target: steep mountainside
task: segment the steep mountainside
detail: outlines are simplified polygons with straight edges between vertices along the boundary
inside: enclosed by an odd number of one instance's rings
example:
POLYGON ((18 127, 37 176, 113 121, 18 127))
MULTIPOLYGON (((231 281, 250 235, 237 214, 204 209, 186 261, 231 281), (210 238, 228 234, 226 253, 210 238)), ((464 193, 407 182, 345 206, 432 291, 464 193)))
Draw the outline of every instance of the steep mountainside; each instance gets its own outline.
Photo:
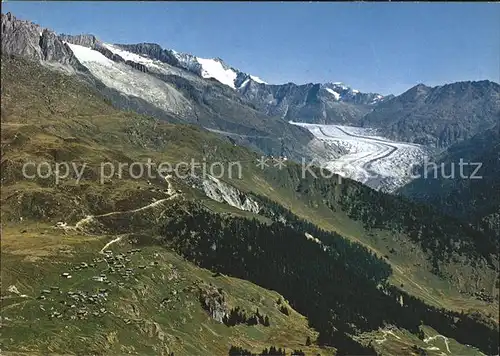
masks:
POLYGON ((382 194, 349 179, 302 177, 300 166, 291 163, 284 169, 261 170, 255 167, 256 154, 193 126, 170 124, 134 113, 117 110, 91 86, 29 60, 2 57, 2 281, 2 299, 9 305, 2 309, 2 350, 17 352, 93 353, 104 352, 131 353, 225 354, 235 345, 255 353, 271 346, 302 349, 308 354, 417 354, 423 350, 434 356, 449 349, 454 354, 495 353, 498 346, 497 305, 493 302, 499 291, 495 283, 498 267, 492 253, 498 246, 498 241, 457 221, 399 198, 382 194), (154 162, 219 161, 240 161, 243 166, 243 178, 224 178, 225 183, 198 177, 203 183, 198 186, 183 174, 133 178, 134 169, 115 176, 101 170, 103 161, 117 167, 119 163, 144 162, 149 156, 154 162), (47 161, 50 167, 71 161, 77 170, 56 181, 54 175, 32 176, 33 166, 23 175, 23 163, 47 161), (446 346, 434 341, 445 338, 446 346))
POLYGON ((457 142, 470 138, 476 134, 490 128, 497 123, 500 118, 500 85, 490 81, 482 81, 472 82, 459 82, 436 87, 429 87, 422 84, 416 86, 396 97, 381 103, 363 118, 362 126, 379 128, 384 136, 399 140, 434 146, 440 148, 445 148, 457 142))
POLYGON ((2 16, 2 53, 22 56, 44 61, 48 66, 56 64, 62 69, 72 72, 94 85, 118 107, 148 114, 172 122, 181 122, 194 123, 200 126, 231 133, 236 141, 268 154, 283 155, 299 159, 303 156, 307 157, 311 154, 304 148, 313 137, 305 130, 291 125, 276 117, 270 117, 253 108, 251 104, 242 99, 236 91, 214 79, 206 79, 180 67, 179 62, 171 51, 162 50, 159 46, 148 44, 125 46, 118 46, 102 43, 91 35, 70 36, 66 35, 59 36, 46 29, 42 31, 38 25, 19 20, 10 13, 2 16), (129 52, 124 48, 148 53, 148 57, 129 52))
POLYGON ((442 211, 453 216, 468 220, 475 224, 488 225, 500 236, 500 144, 500 122, 494 127, 450 147, 436 162, 438 166, 436 171, 430 166, 426 177, 424 168, 418 172, 422 177, 403 187, 399 192, 415 200, 433 204, 442 211), (461 160, 465 163, 461 173, 460 164, 461 160))

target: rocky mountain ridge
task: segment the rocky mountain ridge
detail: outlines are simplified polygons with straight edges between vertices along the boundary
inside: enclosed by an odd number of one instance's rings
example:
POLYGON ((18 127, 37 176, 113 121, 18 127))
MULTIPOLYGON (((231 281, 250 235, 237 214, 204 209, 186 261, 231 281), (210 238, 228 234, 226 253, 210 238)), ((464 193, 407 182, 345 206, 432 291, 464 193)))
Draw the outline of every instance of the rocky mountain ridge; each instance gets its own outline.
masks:
POLYGON ((149 46, 154 46, 175 58, 168 63, 188 70, 204 78, 214 78, 220 82, 234 89, 244 98, 253 104, 261 111, 271 116, 278 116, 289 121, 298 120, 306 122, 325 123, 337 123, 354 122, 371 110, 373 106, 384 100, 391 99, 392 95, 385 97, 376 93, 363 93, 358 90, 353 89, 340 82, 334 83, 319 83, 297 84, 293 83, 279 84, 268 84, 258 77, 243 72, 228 65, 221 58, 209 59, 203 59, 190 54, 177 52, 173 50, 162 49, 159 45, 146 44, 124 45, 120 44, 116 46, 139 55, 144 55, 154 59, 160 59, 157 54, 150 51, 149 46))
POLYGON ((426 86, 422 84, 417 85, 400 95, 387 101, 382 102, 362 119, 361 125, 365 127, 376 127, 381 129, 381 135, 395 139, 427 145, 439 148, 445 148, 460 141, 468 139, 479 133, 492 127, 500 120, 500 84, 487 80, 473 81, 459 82, 433 87, 426 86))
POLYGON ((230 95, 231 99, 241 100, 266 116, 277 117, 290 121, 323 124, 347 124, 381 129, 381 134, 392 139, 444 148, 491 127, 500 116, 500 85, 490 81, 460 82, 434 87, 419 84, 398 96, 389 95, 385 97, 376 93, 363 93, 340 83, 268 84, 259 78, 229 66, 220 58, 206 59, 162 47, 153 43, 123 44, 107 44, 100 41, 93 35, 58 35, 31 22, 17 19, 10 13, 2 16, 2 30, 3 34, 2 53, 31 57, 38 60, 58 62, 82 69, 66 43, 82 46, 98 51, 114 62, 124 63, 139 71, 149 72, 148 64, 157 61, 169 67, 169 73, 191 80, 195 77, 214 80, 236 91, 230 95))
POLYGON ((79 63, 70 49, 61 42, 56 34, 48 29, 43 29, 38 25, 29 21, 21 20, 17 20, 10 12, 5 15, 3 13, 1 17, 2 40, 1 49, 3 54, 12 54, 44 61, 51 61, 58 62, 62 64, 80 68, 79 63))
POLYGON ((246 85, 238 89, 242 96, 268 115, 278 116, 287 121, 292 121, 323 124, 347 123, 355 124, 379 103, 392 98, 392 96, 383 97, 382 95, 374 93, 362 93, 341 83, 312 83, 300 85, 289 83, 281 85, 264 85, 250 80, 246 85))

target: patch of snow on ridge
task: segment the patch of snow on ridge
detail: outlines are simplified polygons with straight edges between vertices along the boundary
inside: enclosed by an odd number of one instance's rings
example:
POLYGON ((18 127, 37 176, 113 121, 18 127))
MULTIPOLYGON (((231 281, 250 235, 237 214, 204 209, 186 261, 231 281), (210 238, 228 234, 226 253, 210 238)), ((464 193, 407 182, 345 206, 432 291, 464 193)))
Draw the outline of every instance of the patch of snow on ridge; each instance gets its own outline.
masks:
MULTIPOLYGON (((191 54, 178 52, 172 49, 171 51, 177 59, 182 67, 203 77, 204 78, 213 78, 222 83, 234 89, 235 89, 235 81, 239 72, 225 66, 220 59, 209 59, 197 57, 191 54)), ((266 82, 257 76, 249 75, 250 79, 258 83, 267 84, 266 82)), ((248 83, 246 80, 238 87, 241 88, 248 83)))
POLYGON ((335 99, 338 100, 340 99, 340 94, 329 88, 325 88, 330 94, 334 95, 335 99))
POLYGON ((258 77, 256 76, 250 75, 250 78, 256 82, 262 84, 269 84, 258 77))
POLYGON ((207 59, 196 57, 197 61, 201 64, 202 68, 202 72, 201 74, 203 78, 213 78, 226 85, 231 87, 231 88, 235 89, 234 83, 238 73, 231 69, 225 69, 222 64, 218 61, 213 59, 207 59))
POLYGON ((382 99, 383 99, 383 96, 379 94, 372 100, 371 104, 375 104, 376 103, 382 99))
POLYGON ((348 87, 342 82, 335 82, 333 83, 332 84, 344 90, 348 90, 350 88, 348 87))
POLYGON ((147 66, 150 65, 156 66, 153 60, 144 56, 139 55, 119 48, 109 44, 103 43, 103 46, 109 50, 113 53, 118 55, 124 59, 125 61, 129 60, 137 63, 142 64, 147 66))
POLYGON ((95 62, 106 67, 112 67, 115 63, 109 59, 99 52, 83 46, 72 44, 65 42, 70 48, 76 57, 82 64, 95 62))
POLYGON ((250 80, 248 77, 240 86, 239 88, 242 88, 246 86, 250 81, 250 80))

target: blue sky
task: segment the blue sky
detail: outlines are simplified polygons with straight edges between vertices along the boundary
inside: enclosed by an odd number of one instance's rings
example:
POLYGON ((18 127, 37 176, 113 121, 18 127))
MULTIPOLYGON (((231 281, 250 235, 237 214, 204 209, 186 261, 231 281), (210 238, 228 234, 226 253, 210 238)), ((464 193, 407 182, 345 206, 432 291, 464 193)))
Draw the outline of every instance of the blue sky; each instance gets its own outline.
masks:
POLYGON ((493 3, 265 3, 238 2, 234 3, 168 2, 8 2, 2 4, 4 13, 10 11, 17 17, 30 20, 59 33, 92 33, 105 42, 120 43, 154 42, 164 47, 194 54, 201 57, 220 57, 233 67, 258 76, 270 83, 283 83, 291 81, 296 83, 340 81, 362 91, 399 94, 417 83, 436 85, 455 81, 488 79, 498 82, 500 75, 500 5, 493 3))

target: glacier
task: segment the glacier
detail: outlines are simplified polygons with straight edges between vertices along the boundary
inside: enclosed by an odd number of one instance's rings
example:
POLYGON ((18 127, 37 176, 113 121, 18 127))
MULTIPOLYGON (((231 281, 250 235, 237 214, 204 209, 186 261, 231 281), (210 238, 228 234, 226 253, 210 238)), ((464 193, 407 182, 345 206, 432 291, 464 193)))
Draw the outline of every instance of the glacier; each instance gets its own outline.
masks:
POLYGON ((414 169, 428 157, 430 152, 426 147, 412 143, 396 142, 377 135, 377 131, 373 129, 339 125, 310 124, 290 121, 289 123, 306 128, 319 140, 324 143, 326 148, 335 148, 336 154, 330 159, 324 159, 324 155, 318 155, 317 160, 320 166, 343 177, 353 179, 381 191, 393 193, 399 188, 411 181, 414 169), (345 152, 339 156, 338 152, 345 152))
MULTIPOLYGON (((124 63, 118 63, 111 60, 106 57, 100 52, 84 46, 67 43, 70 48, 78 60, 98 79, 108 87, 115 89, 126 95, 141 98, 153 105, 167 112, 184 117, 192 113, 192 109, 189 99, 185 98, 178 90, 171 85, 153 76, 138 71, 133 69, 124 63)), ((150 71, 162 72, 166 74, 174 72, 169 65, 160 62, 156 63, 152 60, 148 58, 115 48, 109 45, 104 45, 113 52, 125 58, 132 58, 137 62, 145 65, 150 71)))

